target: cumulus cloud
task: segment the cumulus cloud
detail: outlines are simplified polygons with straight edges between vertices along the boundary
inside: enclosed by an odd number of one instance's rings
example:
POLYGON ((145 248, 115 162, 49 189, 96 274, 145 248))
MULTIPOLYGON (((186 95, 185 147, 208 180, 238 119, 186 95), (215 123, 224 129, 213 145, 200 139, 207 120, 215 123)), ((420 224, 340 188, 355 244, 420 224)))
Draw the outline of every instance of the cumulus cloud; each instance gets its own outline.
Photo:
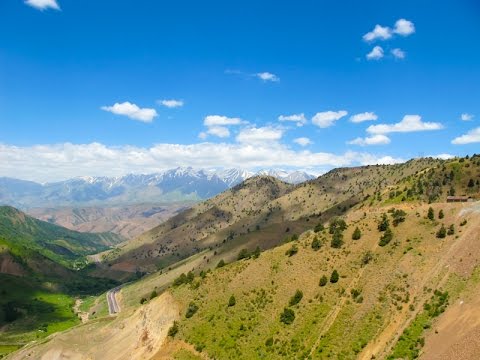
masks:
POLYGON ((331 126, 337 121, 343 117, 344 117, 349 113, 346 111, 342 110, 340 111, 332 111, 320 112, 313 116, 312 121, 312 123, 316 125, 321 128, 326 128, 331 126))
POLYGON ((255 76, 262 80, 266 82, 268 81, 275 82, 279 82, 280 80, 280 78, 276 75, 272 73, 268 72, 263 72, 255 74, 255 76))
POLYGON ((303 112, 299 114, 285 115, 280 115, 278 118, 279 121, 288 121, 295 122, 299 127, 305 125, 307 121, 303 112))
POLYGON ((479 127, 469 131, 465 134, 458 137, 452 140, 452 144, 458 145, 462 145, 474 143, 480 143, 480 127, 479 127))
POLYGON ((234 118, 225 116, 217 115, 209 115, 204 118, 204 125, 207 126, 219 126, 234 125, 238 125, 244 122, 243 121, 243 120, 239 118, 234 118))
POLYGON ((312 142, 309 138, 305 137, 301 137, 293 140, 295 143, 301 146, 307 146, 311 144, 312 144, 312 142))
POLYGON ((367 54, 366 57, 369 60, 378 60, 384 57, 384 51, 382 47, 380 46, 375 46, 372 50, 372 51, 367 54))
POLYGON ((396 21, 395 26, 393 30, 394 33, 403 36, 408 36, 414 33, 415 32, 415 28, 414 23, 410 21, 405 19, 400 19, 396 21))
POLYGON ((129 173, 151 173, 180 166, 191 166, 199 168, 236 167, 251 169, 278 167, 303 168, 313 168, 317 169, 358 165, 379 164, 389 164, 404 161, 402 159, 359 152, 349 152, 338 154, 323 152, 295 151, 277 142, 269 142, 262 144, 251 144, 243 143, 233 144, 204 142, 196 144, 183 145, 179 144, 158 144, 148 148, 129 146, 108 146, 99 143, 81 144, 68 143, 52 145, 39 145, 24 147, 0 144, 0 175, 42 182, 56 181, 77 176, 120 176, 129 173))
POLYGON ((395 48, 391 50, 392 55, 397 59, 404 59, 406 57, 406 53, 402 50, 399 48, 395 48))
POLYGON ((112 106, 102 106, 101 109, 112 113, 117 115, 121 115, 126 116, 134 120, 142 121, 143 122, 148 123, 152 122, 154 118, 158 116, 156 110, 151 108, 140 108, 135 104, 128 102, 124 102, 122 103, 116 103, 112 106))
POLYGON ((474 115, 467 113, 462 113, 461 116, 461 120, 464 121, 469 121, 473 120, 474 116, 474 115))
POLYGON ((168 108, 174 108, 181 107, 184 105, 184 101, 183 100, 167 99, 163 99, 165 100, 161 100, 157 101, 157 103, 168 108))
POLYGON ((237 136, 236 139, 239 143, 250 144, 262 144, 271 142, 275 142, 281 139, 283 135, 283 130, 273 127, 268 126, 264 127, 250 127, 242 129, 237 136))
POLYGON ((363 35, 363 40, 369 42, 374 41, 378 39, 383 40, 387 40, 391 38, 395 34, 402 36, 409 36, 415 32, 415 28, 414 23, 410 21, 405 19, 400 19, 396 21, 393 30, 389 27, 385 27, 377 24, 373 30, 363 35))
POLYGON ((385 145, 390 143, 392 141, 388 137, 384 135, 378 134, 379 135, 374 135, 370 137, 363 138, 359 137, 355 139, 348 142, 348 144, 364 146, 375 145, 385 145))
POLYGON ((391 38, 392 36, 392 30, 388 27, 384 27, 380 25, 377 24, 374 29, 370 32, 366 33, 363 37, 364 40, 369 42, 377 39, 386 40, 391 38))
POLYGON ((30 6, 36 8, 40 10, 44 10, 50 8, 57 10, 60 10, 57 0, 26 0, 25 3, 30 6))
POLYGON ((441 153, 443 154, 432 155, 427 157, 437 158, 435 159, 447 160, 452 159, 456 156, 446 153, 441 153))
POLYGON ((403 119, 399 123, 391 124, 386 124, 372 125, 367 128, 367 132, 374 134, 385 134, 397 132, 403 133, 408 132, 428 131, 435 130, 443 129, 443 125, 439 123, 433 122, 423 122, 421 116, 417 115, 405 115, 403 119))
POLYGON ((375 121, 379 118, 378 117, 374 112, 366 112, 362 113, 356 114, 350 117, 350 121, 354 123, 359 123, 367 121, 375 121))
POLYGON ((206 132, 208 134, 222 138, 225 138, 230 136, 230 132, 228 128, 221 126, 213 126, 209 128, 208 129, 206 132))

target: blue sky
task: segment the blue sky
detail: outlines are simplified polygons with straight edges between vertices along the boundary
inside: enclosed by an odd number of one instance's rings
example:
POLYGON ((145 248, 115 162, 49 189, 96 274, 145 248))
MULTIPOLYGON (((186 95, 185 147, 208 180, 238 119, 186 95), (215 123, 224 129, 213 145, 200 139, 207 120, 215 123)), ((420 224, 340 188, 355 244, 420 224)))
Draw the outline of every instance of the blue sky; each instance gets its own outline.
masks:
POLYGON ((334 167, 374 163, 389 163, 419 156, 472 154, 480 150, 480 41, 480 4, 476 0, 414 1, 266 1, 190 1, 116 0, 1 0, 0 8, 0 176, 12 176, 41 181, 51 181, 79 175, 120 175, 131 172, 147 173, 176 166, 266 168, 297 168, 319 173, 334 167))

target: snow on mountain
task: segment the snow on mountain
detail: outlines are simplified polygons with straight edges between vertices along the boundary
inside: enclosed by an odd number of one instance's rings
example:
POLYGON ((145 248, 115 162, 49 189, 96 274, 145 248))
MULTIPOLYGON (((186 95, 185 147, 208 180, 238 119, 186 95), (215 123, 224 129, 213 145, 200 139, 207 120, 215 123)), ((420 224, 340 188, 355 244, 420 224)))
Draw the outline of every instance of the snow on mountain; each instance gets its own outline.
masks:
POLYGON ((25 208, 43 206, 62 206, 139 203, 152 202, 166 202, 203 199, 211 197, 230 188, 255 175, 269 175, 289 183, 296 184, 314 178, 313 176, 301 171, 290 172, 278 169, 265 169, 255 173, 242 169, 234 168, 218 170, 195 169, 191 167, 180 167, 151 174, 130 174, 120 177, 86 176, 78 177, 54 183, 40 184, 5 178, 0 183, 0 203, 8 204, 25 208))

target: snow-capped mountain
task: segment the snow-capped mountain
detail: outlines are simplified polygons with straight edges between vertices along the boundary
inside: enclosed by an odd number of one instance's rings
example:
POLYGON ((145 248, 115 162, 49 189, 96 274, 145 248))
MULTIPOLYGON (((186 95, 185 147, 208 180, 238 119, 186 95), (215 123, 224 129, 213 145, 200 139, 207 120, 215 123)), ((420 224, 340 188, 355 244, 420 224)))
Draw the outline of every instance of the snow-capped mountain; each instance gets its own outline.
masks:
POLYGON ((102 177, 86 176, 78 177, 55 183, 39 184, 33 182, 7 178, 0 178, 0 204, 6 204, 23 208, 54 206, 96 205, 111 204, 128 204, 154 202, 167 202, 206 199, 230 188, 255 175, 265 175, 272 176, 289 183, 296 184, 314 178, 313 176, 301 171, 290 172, 282 170, 262 170, 256 173, 234 168, 221 170, 214 170, 196 169, 189 167, 180 167, 152 174, 130 174, 120 177, 102 177))

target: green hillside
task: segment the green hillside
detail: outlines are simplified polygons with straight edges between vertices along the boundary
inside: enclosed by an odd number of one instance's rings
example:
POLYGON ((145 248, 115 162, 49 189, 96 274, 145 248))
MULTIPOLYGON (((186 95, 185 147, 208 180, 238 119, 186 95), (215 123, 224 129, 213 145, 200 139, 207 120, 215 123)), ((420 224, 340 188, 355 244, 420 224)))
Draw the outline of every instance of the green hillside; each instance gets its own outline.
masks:
POLYGON ((0 239, 4 246, 8 245, 16 249, 17 253, 21 247, 27 251, 34 251, 57 263, 61 264, 67 267, 74 268, 79 266, 79 260, 87 255, 97 253, 108 249, 112 246, 118 244, 124 240, 121 237, 112 233, 107 233, 97 234, 76 232, 53 224, 35 219, 12 207, 4 206, 0 208, 0 239))

